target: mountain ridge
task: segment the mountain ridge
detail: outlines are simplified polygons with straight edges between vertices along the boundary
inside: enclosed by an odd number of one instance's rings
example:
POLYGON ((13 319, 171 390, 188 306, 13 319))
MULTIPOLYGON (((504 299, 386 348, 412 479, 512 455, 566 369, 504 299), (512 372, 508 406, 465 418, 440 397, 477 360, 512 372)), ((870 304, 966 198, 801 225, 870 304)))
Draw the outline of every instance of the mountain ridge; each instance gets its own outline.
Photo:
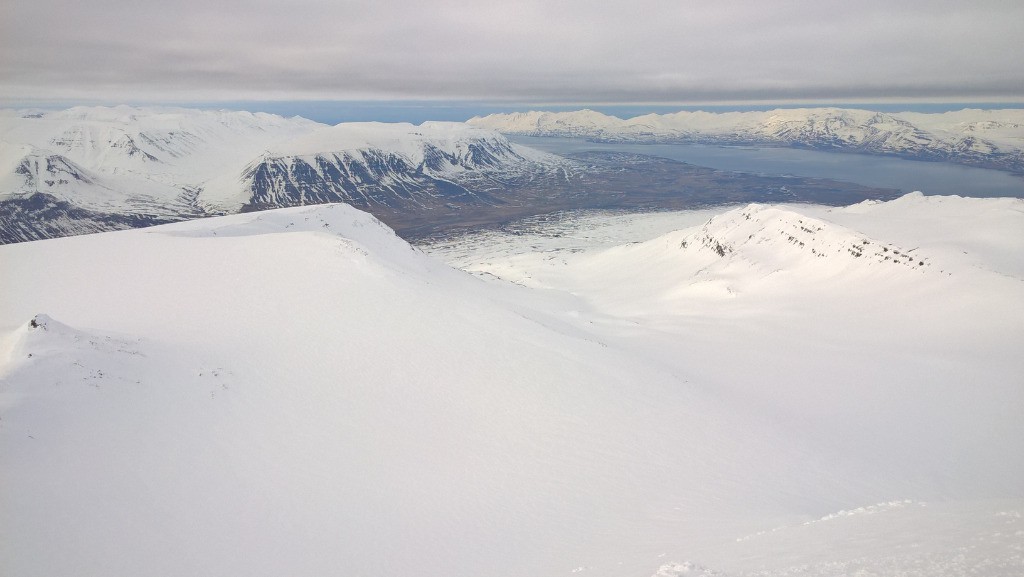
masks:
POLYGON ((122 228, 277 207, 341 201, 394 214, 413 209, 453 211, 464 206, 498 205, 503 201, 485 190, 469 191, 492 182, 528 181, 568 170, 569 161, 517 145, 494 132, 457 123, 428 122, 420 124, 353 123, 327 126, 300 118, 287 119, 267 114, 117 107, 113 108, 78 108, 46 114, 19 114, 12 110, 0 113, 0 155, 7 172, 0 175, 0 205, 7 206, 0 242, 8 243, 122 228), (64 216, 54 219, 54 207, 64 216))
POLYGON ((0 244, 19 242, 274 208, 328 202, 346 202, 373 213, 407 235, 426 235, 450 228, 507 222, 519 217, 560 210, 597 207, 652 208, 684 208, 715 203, 767 200, 816 201, 839 205, 870 198, 893 198, 896 191, 831 180, 721 172, 655 157, 620 155, 561 157, 516 144, 494 131, 459 123, 342 123, 331 127, 303 119, 238 112, 118 107, 74 109, 50 113, 0 112, 0 244))
POLYGON ((593 111, 501 113, 469 119, 469 124, 516 135, 575 137, 607 142, 682 143, 733 145, 783 146, 896 156, 909 159, 950 162, 972 166, 1024 173, 1024 110, 1010 109, 994 111, 967 110, 949 113, 886 113, 857 109, 823 108, 796 108, 765 111, 712 113, 703 111, 645 115, 624 119, 593 111))

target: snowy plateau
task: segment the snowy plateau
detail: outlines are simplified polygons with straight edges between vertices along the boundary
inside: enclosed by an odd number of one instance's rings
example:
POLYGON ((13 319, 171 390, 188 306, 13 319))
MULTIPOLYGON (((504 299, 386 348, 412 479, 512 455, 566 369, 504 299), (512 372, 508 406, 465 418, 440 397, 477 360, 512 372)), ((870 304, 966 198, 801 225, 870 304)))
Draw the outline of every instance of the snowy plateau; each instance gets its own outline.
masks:
POLYGON ((711 113, 701 111, 646 115, 623 119, 593 111, 504 113, 469 119, 469 124, 510 134, 535 136, 581 137, 605 142, 694 143, 731 145, 782 146, 897 156, 915 160, 932 160, 1024 173, 1024 110, 965 110, 942 113, 905 113, 889 114, 866 110, 830 108, 803 108, 752 112, 711 113))
MULTIPOLYGON (((342 203, 280 208, 128 230, 0 245, 0 574, 12 576, 415 575, 434 577, 929 576, 943 575, 1018 576, 1024 574, 1024 259, 1024 200, 908 195, 887 202, 867 201, 844 207, 751 203, 698 211, 644 213, 568 212, 410 246, 374 217, 342 203)), ((125 144, 119 170, 88 177, 98 184, 133 175, 126 165, 154 162, 125 144)), ((70 151, 54 170, 83 171, 70 151)), ((193 202, 239 202, 228 193, 193 202)), ((296 158, 321 146, 288 148, 296 158)))

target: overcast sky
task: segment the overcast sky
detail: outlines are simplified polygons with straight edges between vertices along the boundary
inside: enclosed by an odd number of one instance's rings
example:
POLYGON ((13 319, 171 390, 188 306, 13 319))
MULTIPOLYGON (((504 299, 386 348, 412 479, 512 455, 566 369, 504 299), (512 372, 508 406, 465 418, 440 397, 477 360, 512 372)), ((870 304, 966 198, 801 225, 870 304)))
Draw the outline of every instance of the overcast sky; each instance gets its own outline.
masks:
POLYGON ((984 101, 1024 101, 1024 0, 849 0, 734 1, 722 0, 507 0, 250 1, 234 0, 0 0, 0 100, 100 100, 110 102, 311 99, 495 99, 544 102, 882 101, 893 99, 984 101))

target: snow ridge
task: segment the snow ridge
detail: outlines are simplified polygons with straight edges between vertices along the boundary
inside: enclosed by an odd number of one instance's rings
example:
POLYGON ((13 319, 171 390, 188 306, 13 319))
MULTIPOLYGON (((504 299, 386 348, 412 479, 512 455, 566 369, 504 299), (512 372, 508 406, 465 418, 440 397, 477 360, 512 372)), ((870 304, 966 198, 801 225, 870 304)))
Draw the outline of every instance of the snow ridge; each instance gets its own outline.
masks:
POLYGON ((912 269, 920 269, 930 265, 928 258, 920 255, 913 249, 907 250, 894 245, 871 240, 848 229, 785 209, 768 205, 752 204, 711 218, 699 231, 689 234, 680 241, 679 248, 705 254, 712 253, 723 259, 741 259, 754 265, 774 271, 809 265, 820 270, 845 271, 859 263, 870 266, 889 263, 912 269), (829 263, 824 268, 820 263, 829 263))

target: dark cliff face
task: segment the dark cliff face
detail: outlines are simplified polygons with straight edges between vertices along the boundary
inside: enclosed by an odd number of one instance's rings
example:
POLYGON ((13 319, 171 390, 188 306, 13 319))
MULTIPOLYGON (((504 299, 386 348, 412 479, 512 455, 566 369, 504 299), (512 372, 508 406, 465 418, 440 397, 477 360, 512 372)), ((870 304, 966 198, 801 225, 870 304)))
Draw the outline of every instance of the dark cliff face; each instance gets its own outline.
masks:
POLYGON ((483 139, 468 143, 466 153, 461 156, 443 150, 435 146, 428 144, 424 146, 424 168, 433 171, 440 171, 456 167, 470 170, 502 167, 510 162, 523 162, 527 160, 517 154, 509 142, 502 140, 483 139))
POLYGON ((249 182, 251 197, 244 210, 259 210, 279 207, 336 202, 345 202, 362 209, 369 209, 377 205, 398 209, 408 203, 422 203, 437 195, 456 198, 471 196, 470 192, 454 183, 443 181, 424 172, 422 167, 409 165, 402 157, 380 152, 368 151, 355 155, 317 155, 313 157, 288 157, 268 158, 250 167, 242 176, 249 182))
POLYGON ((422 163, 414 164, 402 155, 375 149, 348 152, 298 156, 267 157, 249 167, 242 176, 249 184, 251 195, 243 210, 256 210, 279 207, 344 201, 366 211, 384 207, 394 210, 420 209, 453 204, 494 204, 502 202, 497 198, 473 189, 467 183, 486 175, 520 171, 530 162, 517 155, 509 144, 499 141, 482 140, 468 144, 464 153, 458 154, 428 143, 424 146, 422 163))
POLYGON ((60 154, 44 153, 32 153, 21 159, 13 172, 22 178, 22 184, 15 194, 0 201, 0 244, 4 244, 150 226, 210 215, 195 204, 196 191, 183 189, 179 197, 166 202, 159 202, 143 196, 125 195, 123 201, 115 206, 97 208, 86 202, 77 202, 78 197, 85 199, 98 190, 111 193, 102 177, 82 167, 60 154))
POLYGON ((179 218, 146 214, 117 213, 103 212, 82 208, 48 194, 39 192, 25 197, 0 201, 0 244, 5 244, 60 237, 144 227, 182 220, 192 215, 183 215, 179 218))
POLYGON ((25 187, 39 191, 44 188, 62 184, 80 183, 85 184, 94 184, 94 179, 81 167, 61 155, 50 154, 48 155, 31 155, 22 159, 14 172, 24 178, 25 187))

